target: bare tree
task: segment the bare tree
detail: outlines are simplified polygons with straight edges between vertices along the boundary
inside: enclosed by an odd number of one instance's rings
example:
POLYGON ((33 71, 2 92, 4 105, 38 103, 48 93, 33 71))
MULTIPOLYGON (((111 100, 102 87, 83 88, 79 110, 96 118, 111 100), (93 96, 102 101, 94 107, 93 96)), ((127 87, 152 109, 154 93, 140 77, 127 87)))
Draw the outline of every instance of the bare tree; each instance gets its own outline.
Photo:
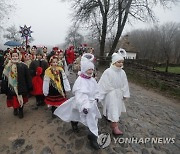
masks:
POLYGON ((180 56, 180 43, 179 45, 180 37, 180 24, 171 22, 165 24, 161 26, 154 26, 153 28, 144 30, 137 30, 133 31, 128 34, 129 36, 130 42, 134 44, 135 47, 139 49, 140 53, 139 52, 139 57, 143 59, 148 59, 156 63, 166 63, 166 73, 168 70, 169 63, 178 63, 180 56))
POLYGON ((165 6, 169 3, 174 2, 179 0, 148 0, 150 1, 144 0, 68 0, 72 2, 74 10, 75 10, 73 13, 75 22, 80 23, 87 26, 88 24, 89 29, 92 30, 97 33, 97 38, 99 38, 100 46, 100 56, 104 56, 104 52, 107 38, 112 29, 115 29, 115 36, 109 53, 109 57, 115 50, 125 25, 128 20, 133 18, 137 20, 146 21, 150 21, 148 20, 154 21, 155 17, 152 10, 153 6, 154 6, 160 3, 161 5, 165 6))
POLYGON ((6 19, 8 19, 10 14, 15 8, 12 0, 1 0, 0 3, 0 31, 3 30, 3 25, 6 19))
POLYGON ((174 48, 175 50, 174 46, 175 38, 176 40, 178 33, 179 35, 180 28, 180 24, 174 23, 170 22, 172 23, 166 23, 166 24, 161 26, 160 28, 159 26, 159 31, 160 37, 159 44, 160 48, 164 54, 165 56, 166 63, 166 67, 165 71, 168 72, 168 68, 170 60, 170 58, 173 54, 174 48))
POLYGON ((179 64, 180 64, 180 42, 179 44, 180 40, 180 29, 178 29, 178 30, 175 37, 174 46, 174 56, 173 60, 174 58, 174 63, 179 64))
POLYGON ((66 43, 65 41, 65 46, 67 46, 71 44, 76 47, 81 45, 84 40, 84 38, 78 31, 78 26, 74 25, 75 26, 72 26, 69 30, 67 37, 65 39, 66 43))

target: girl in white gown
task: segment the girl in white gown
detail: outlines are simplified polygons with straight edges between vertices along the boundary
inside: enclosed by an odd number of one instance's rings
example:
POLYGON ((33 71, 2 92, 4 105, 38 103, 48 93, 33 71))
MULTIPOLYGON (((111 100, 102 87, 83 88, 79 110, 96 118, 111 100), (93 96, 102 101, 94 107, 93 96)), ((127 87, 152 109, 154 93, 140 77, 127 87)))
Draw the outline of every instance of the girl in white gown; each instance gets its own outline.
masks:
POLYGON ((97 101, 99 96, 98 93, 98 86, 96 80, 92 77, 94 68, 94 64, 89 60, 87 58, 83 57, 81 60, 81 72, 79 76, 76 80, 73 87, 72 91, 75 96, 71 98, 65 102, 55 110, 54 114, 56 115, 64 121, 69 122, 71 122, 74 131, 78 130, 77 126, 78 122, 80 122, 89 128, 90 132, 91 133, 87 136, 90 141, 91 146, 95 149, 99 149, 99 146, 97 142, 98 132, 98 125, 97 127, 98 122, 98 118, 101 118, 101 115, 97 106, 97 101))
POLYGON ((103 114, 108 121, 111 121, 111 126, 113 134, 117 135, 121 135, 124 133, 119 129, 118 124, 120 115, 121 117, 121 112, 126 112, 124 101, 126 98, 130 97, 129 88, 127 79, 125 71, 122 69, 124 60, 123 56, 119 53, 114 53, 112 56, 112 63, 110 67, 104 71, 98 83, 99 86, 100 100, 102 102, 103 106, 103 114))

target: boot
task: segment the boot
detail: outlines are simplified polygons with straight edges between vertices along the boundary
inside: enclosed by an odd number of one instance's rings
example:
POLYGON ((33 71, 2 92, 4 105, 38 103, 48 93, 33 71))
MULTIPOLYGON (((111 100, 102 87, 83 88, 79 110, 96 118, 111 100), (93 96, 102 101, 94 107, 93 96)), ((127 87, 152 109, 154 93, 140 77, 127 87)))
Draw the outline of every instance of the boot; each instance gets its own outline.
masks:
POLYGON ((111 122, 107 117, 103 115, 103 116, 107 122, 111 122))
POLYGON ((46 105, 45 104, 45 103, 42 99, 40 102, 41 107, 42 106, 46 105))
POLYGON ((40 100, 39 102, 38 100, 36 103, 36 106, 40 106, 41 104, 40 100))
POLYGON ((16 108, 14 108, 14 111, 13 113, 16 117, 18 114, 18 109, 16 108))
POLYGON ((118 124, 117 122, 112 122, 111 125, 112 133, 115 135, 123 135, 123 132, 119 129, 118 124))
POLYGON ((53 106, 51 108, 52 114, 52 118, 56 118, 56 115, 54 115, 54 111, 55 111, 57 107, 53 106))
POLYGON ((22 119, 24 117, 23 112, 23 106, 21 107, 19 107, 19 118, 22 119))
POLYGON ((90 142, 90 146, 94 149, 96 150, 100 149, 99 144, 97 142, 97 136, 96 136, 91 132, 90 133, 89 131, 88 138, 90 142))
POLYGON ((71 120, 71 125, 74 132, 79 132, 78 126, 78 122, 72 121, 71 120))

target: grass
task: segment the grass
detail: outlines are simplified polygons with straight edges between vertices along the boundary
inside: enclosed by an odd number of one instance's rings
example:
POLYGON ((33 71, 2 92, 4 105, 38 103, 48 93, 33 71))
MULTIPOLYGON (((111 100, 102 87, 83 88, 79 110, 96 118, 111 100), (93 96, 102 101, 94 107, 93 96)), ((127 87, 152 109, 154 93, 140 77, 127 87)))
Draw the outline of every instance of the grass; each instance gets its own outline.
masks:
MULTIPOLYGON (((180 66, 176 66, 178 67, 168 67, 168 72, 173 73, 180 74, 180 66)), ((156 67, 155 69, 160 71, 165 72, 165 67, 156 67)))

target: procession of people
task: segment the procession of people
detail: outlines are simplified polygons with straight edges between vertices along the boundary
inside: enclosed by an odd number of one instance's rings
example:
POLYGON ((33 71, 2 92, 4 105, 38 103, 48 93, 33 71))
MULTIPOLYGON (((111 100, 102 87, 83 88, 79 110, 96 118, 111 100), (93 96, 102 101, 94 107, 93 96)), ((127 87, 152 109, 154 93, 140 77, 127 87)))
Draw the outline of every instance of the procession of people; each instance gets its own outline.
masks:
POLYGON ((124 55, 120 52, 114 53, 112 56, 112 60, 109 68, 104 71, 99 81, 97 81, 96 74, 97 67, 95 64, 96 60, 94 54, 94 48, 90 47, 87 47, 78 51, 78 54, 75 53, 75 46, 69 46, 65 51, 54 46, 49 54, 46 46, 40 47, 35 46, 30 47, 29 45, 25 48, 21 47, 12 49, 8 48, 5 52, 0 52, 0 64, 1 94, 5 94, 7 99, 6 98, 7 107, 13 108, 13 114, 21 119, 27 115, 24 115, 25 105, 31 97, 35 97, 36 102, 33 103, 38 107, 45 105, 51 108, 52 114, 52 118, 58 117, 66 122, 71 122, 72 128, 75 134, 79 131, 78 127, 78 123, 81 123, 87 127, 88 131, 87 135, 92 148, 97 150, 100 148, 97 141, 100 132, 98 130, 98 119, 101 119, 101 114, 98 108, 99 104, 103 106, 103 111, 102 115, 110 122, 110 126, 114 135, 124 135, 118 124, 121 113, 126 111, 124 100, 130 97, 128 82, 126 74, 123 69, 124 55), (71 88, 68 77, 73 73, 75 73, 77 78, 73 86, 71 88), (69 98, 67 94, 72 89, 73 97, 69 98))

